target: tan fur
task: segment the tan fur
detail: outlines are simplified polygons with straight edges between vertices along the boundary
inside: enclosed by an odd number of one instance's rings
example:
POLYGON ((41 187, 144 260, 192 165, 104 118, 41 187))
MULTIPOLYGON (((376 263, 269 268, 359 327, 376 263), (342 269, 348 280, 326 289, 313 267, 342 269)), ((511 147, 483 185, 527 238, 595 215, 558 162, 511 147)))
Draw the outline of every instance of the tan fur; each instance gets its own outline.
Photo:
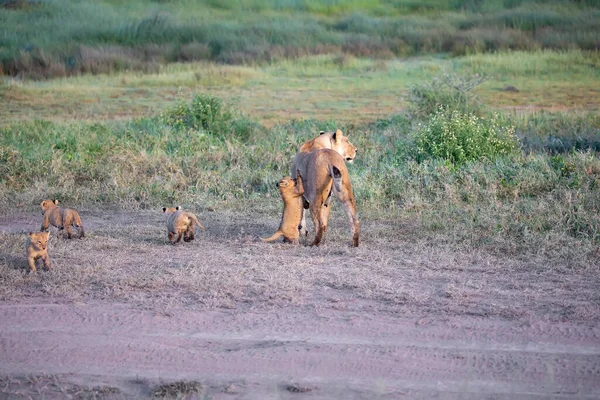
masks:
POLYGON ((58 207, 58 200, 48 200, 41 201, 42 214, 44 218, 41 228, 41 231, 46 231, 51 223, 60 230, 64 229, 67 233, 67 237, 71 240, 72 236, 70 227, 73 226, 77 227, 79 231, 79 238, 83 238, 85 234, 81 218, 78 212, 73 209, 58 207))
MULTIPOLYGON (((313 245, 319 244, 326 230, 329 213, 329 207, 332 194, 336 195, 342 203, 349 220, 353 234, 352 245, 358 247, 359 225, 356 215, 356 207, 348 172, 343 161, 352 162, 356 155, 357 149, 339 129, 334 132, 321 132, 319 136, 307 142, 301 146, 294 159, 292 169, 293 173, 297 171, 304 177, 304 184, 305 192, 303 196, 307 203, 303 208, 310 208, 312 217, 315 224, 315 238, 313 245), (334 179, 333 169, 334 165, 340 173, 339 179, 334 179), (312 153, 321 152, 318 156, 312 153), (313 204, 316 200, 317 204, 313 204)), ((303 212, 300 225, 301 234, 306 235, 306 220, 303 212)))
POLYGON ((304 191, 302 176, 298 172, 296 180, 286 176, 277 183, 284 204, 281 222, 279 228, 275 234, 268 238, 260 238, 265 242, 271 242, 282 236, 284 237, 284 242, 288 242, 298 244, 300 235, 298 228, 302 217, 303 205, 302 195, 304 191))
POLYGON ((41 258, 43 262, 45 269, 50 270, 50 259, 48 253, 47 248, 49 237, 49 232, 29 232, 28 237, 26 244, 26 249, 28 262, 31 272, 37 272, 36 265, 37 261, 41 258))
POLYGON ((173 245, 180 242, 182 237, 186 243, 195 239, 195 233, 194 224, 198 225, 201 229, 205 229, 194 214, 190 212, 182 211, 180 206, 174 208, 172 207, 169 208, 163 207, 163 212, 166 216, 166 221, 168 232, 168 237, 173 245))
POLYGON ((349 221, 352 234, 352 246, 358 247, 360 230, 356 212, 356 206, 348 171, 343 158, 336 151, 329 149, 322 149, 306 153, 302 153, 298 159, 302 164, 306 172, 304 179, 304 198, 308 201, 310 212, 315 228, 315 237, 312 245, 318 246, 327 230, 330 208, 326 205, 332 192, 340 200, 349 221))

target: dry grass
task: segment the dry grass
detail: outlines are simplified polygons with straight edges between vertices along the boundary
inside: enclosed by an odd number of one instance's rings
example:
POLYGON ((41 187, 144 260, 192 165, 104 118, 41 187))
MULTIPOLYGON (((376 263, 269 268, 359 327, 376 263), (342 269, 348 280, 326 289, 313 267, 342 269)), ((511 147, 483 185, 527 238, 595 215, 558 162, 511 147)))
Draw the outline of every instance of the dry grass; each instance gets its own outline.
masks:
POLYGON ((319 248, 289 246, 282 243, 266 244, 258 241, 258 236, 267 236, 279 222, 271 215, 260 214, 251 216, 221 212, 204 212, 197 214, 209 231, 197 233, 195 242, 174 246, 168 244, 161 213, 145 211, 109 214, 83 210, 87 237, 83 240, 67 240, 52 234, 50 249, 53 265, 51 273, 28 274, 24 252, 25 232, 38 227, 38 219, 25 216, 22 224, 14 223, 16 216, 0 218, 3 232, 0 236, 0 301, 27 302, 29 298, 43 297, 58 302, 86 302, 99 300, 128 303, 166 313, 171 309, 181 307, 194 310, 224 308, 241 309, 266 309, 290 306, 311 309, 368 310, 407 315, 476 315, 509 318, 535 318, 595 322, 600 320, 600 297, 598 293, 600 257, 568 260, 563 256, 524 254, 492 254, 483 248, 469 248, 442 236, 419 237, 419 227, 398 219, 379 220, 373 215, 362 217, 361 248, 348 248, 349 230, 339 206, 332 213, 332 222, 323 246, 319 248))
POLYGON ((80 384, 71 382, 63 376, 53 375, 34 375, 30 376, 0 376, 0 398, 5 399, 30 399, 34 398, 51 399, 66 399, 96 400, 105 399, 110 400, 133 399, 135 397, 125 393, 119 388, 102 384, 97 385, 89 384, 80 384))

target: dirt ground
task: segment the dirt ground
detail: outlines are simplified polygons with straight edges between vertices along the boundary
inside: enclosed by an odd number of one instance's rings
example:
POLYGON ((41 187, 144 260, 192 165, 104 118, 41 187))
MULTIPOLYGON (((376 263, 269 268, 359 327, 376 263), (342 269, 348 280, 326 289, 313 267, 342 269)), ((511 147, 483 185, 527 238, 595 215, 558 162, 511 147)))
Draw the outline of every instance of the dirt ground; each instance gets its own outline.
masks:
POLYGON ((600 398, 600 264, 574 268, 566 261, 547 257, 510 255, 446 244, 441 240, 418 239, 407 222, 361 217, 361 246, 355 250, 346 246, 350 235, 339 206, 321 248, 259 242, 258 237, 272 235, 280 220, 272 215, 244 216, 234 212, 194 210, 208 230, 197 234, 195 242, 174 246, 168 245, 161 211, 107 212, 100 210, 80 210, 86 226, 86 239, 65 240, 52 229, 50 248, 53 271, 28 274, 24 249, 27 231, 39 229, 41 214, 27 211, 0 215, 0 398, 131 398, 158 397, 232 399, 414 399, 497 399, 600 398))

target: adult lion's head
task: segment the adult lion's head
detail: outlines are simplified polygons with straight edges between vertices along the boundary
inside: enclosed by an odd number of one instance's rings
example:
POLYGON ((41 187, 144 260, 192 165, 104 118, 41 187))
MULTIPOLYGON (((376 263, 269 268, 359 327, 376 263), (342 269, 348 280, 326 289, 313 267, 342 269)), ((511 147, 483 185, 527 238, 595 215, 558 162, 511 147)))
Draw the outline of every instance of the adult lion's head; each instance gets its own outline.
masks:
POLYGON ((352 163, 355 157, 356 157, 357 149, 348 139, 339 128, 334 132, 321 132, 321 136, 324 135, 330 135, 331 139, 331 148, 340 154, 347 162, 352 163))

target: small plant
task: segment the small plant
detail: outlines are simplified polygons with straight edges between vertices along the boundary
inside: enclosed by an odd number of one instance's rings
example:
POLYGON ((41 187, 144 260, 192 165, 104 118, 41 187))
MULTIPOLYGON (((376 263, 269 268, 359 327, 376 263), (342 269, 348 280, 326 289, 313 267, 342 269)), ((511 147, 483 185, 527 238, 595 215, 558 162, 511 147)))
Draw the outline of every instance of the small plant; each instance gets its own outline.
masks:
POLYGON ((502 126, 497 115, 492 116, 489 120, 472 114, 455 111, 450 112, 440 106, 437 112, 430 117, 428 121, 418 127, 416 133, 415 141, 416 157, 419 162, 427 158, 444 159, 454 165, 460 165, 468 161, 487 159, 518 154, 519 148, 518 138, 514 135, 514 126, 502 126))

